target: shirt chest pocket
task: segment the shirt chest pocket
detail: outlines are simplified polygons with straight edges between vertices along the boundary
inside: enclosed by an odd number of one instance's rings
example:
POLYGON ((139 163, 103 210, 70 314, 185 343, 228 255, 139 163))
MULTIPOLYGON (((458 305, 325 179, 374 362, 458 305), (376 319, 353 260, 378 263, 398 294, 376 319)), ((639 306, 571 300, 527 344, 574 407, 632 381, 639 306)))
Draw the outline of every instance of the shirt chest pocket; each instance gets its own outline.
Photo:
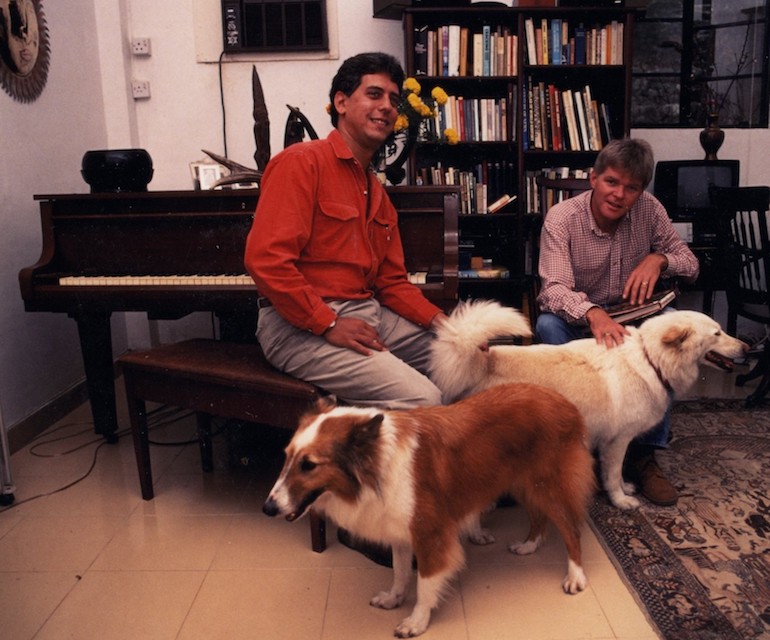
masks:
POLYGON ((361 250, 363 239, 361 235, 361 224, 359 218, 359 212, 355 207, 348 204, 322 199, 319 203, 320 214, 316 218, 311 240, 310 252, 315 256, 344 261, 351 258, 361 250))

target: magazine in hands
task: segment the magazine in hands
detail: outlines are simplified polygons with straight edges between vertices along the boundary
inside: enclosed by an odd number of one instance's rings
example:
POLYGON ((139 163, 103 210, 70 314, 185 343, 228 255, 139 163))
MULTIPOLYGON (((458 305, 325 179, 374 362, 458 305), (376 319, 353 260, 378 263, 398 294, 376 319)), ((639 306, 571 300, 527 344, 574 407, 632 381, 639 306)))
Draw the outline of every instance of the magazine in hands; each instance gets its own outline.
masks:
POLYGON ((621 324, 635 321, 646 318, 659 312, 676 299, 678 293, 676 289, 672 288, 653 295, 649 301, 639 304, 632 304, 628 302, 615 305, 606 308, 605 310, 612 319, 621 324))

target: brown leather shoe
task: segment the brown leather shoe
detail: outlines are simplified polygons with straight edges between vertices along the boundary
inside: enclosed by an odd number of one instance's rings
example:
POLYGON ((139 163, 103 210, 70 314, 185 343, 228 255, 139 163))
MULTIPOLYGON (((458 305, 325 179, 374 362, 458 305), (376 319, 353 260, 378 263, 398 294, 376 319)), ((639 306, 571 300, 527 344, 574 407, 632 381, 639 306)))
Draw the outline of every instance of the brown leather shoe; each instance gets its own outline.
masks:
POLYGON ((654 453, 650 452, 633 460, 632 467, 642 494, 645 498, 654 504, 662 506, 671 506, 676 504, 678 499, 678 492, 665 476, 655 459, 654 453))

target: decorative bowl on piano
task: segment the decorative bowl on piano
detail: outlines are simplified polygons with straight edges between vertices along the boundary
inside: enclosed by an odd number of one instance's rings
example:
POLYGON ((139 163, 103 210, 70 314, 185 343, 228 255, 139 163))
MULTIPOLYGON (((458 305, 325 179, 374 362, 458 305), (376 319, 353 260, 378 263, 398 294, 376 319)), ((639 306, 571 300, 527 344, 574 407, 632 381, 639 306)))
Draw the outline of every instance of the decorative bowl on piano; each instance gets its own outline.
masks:
POLYGON ((85 181, 90 185, 92 193, 111 192, 132 192, 147 191, 147 186, 153 175, 153 167, 152 160, 148 152, 143 149, 116 149, 114 150, 90 150, 85 153, 82 159, 81 173, 85 181))

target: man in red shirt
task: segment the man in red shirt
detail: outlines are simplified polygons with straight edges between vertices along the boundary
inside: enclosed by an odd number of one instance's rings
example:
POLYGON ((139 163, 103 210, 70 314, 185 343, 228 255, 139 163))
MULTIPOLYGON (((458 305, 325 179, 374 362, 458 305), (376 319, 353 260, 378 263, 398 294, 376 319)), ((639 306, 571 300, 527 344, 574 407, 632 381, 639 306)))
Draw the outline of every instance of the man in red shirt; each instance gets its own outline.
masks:
POLYGON ((395 209, 369 164, 394 128, 404 75, 402 68, 391 55, 369 52, 347 59, 334 77, 330 92, 332 131, 327 138, 289 146, 270 161, 263 176, 254 222, 246 243, 245 264, 260 292, 257 337, 269 361, 279 369, 322 388, 351 403, 399 407, 441 404, 441 392, 426 376, 433 324, 443 317, 442 311, 425 298, 420 289, 408 282, 395 209))

